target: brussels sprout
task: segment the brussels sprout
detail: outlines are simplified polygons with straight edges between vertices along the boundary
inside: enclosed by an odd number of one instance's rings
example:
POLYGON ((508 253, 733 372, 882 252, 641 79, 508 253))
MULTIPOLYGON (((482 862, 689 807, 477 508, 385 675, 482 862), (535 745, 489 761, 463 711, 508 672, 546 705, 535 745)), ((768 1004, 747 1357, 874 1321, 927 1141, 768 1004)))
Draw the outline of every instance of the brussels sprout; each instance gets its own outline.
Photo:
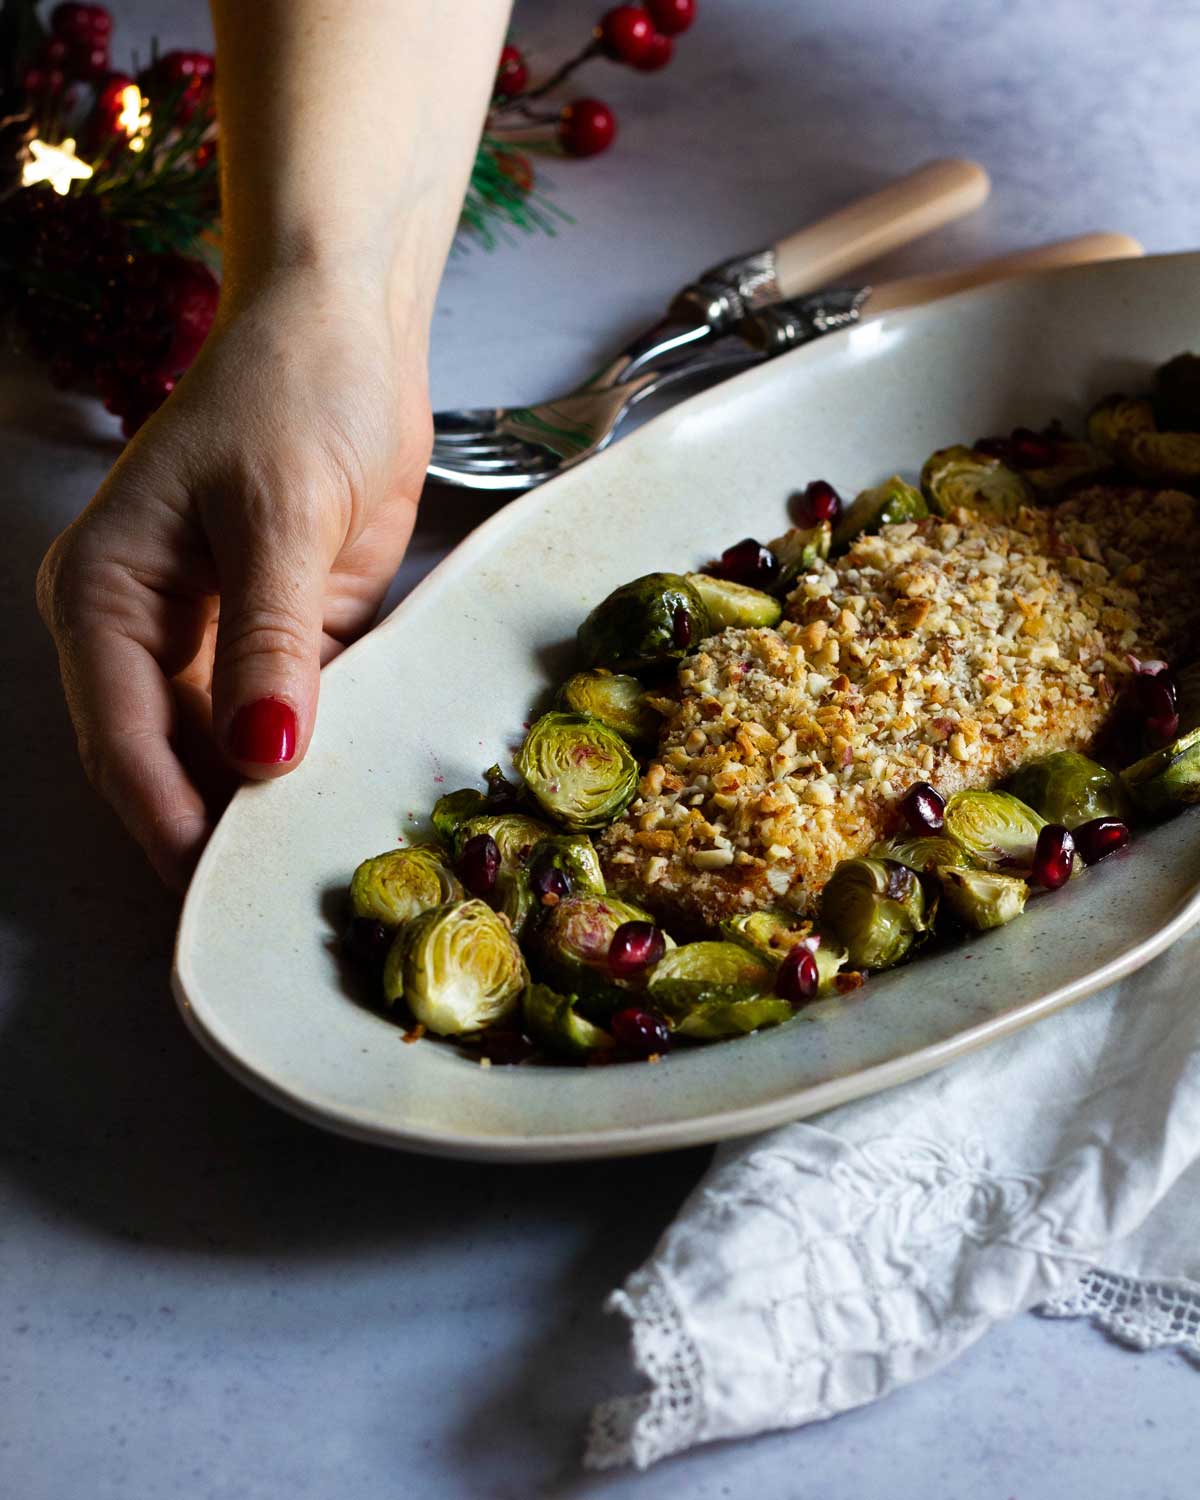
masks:
POLYGON ((1159 428, 1164 431, 1187 432, 1200 432, 1200 357, 1192 353, 1182 353, 1164 364, 1156 371, 1154 386, 1154 408, 1159 428))
POLYGON ((639 776, 637 762, 623 738, 588 715, 552 711, 542 716, 532 726, 515 760, 531 795, 547 813, 568 829, 577 832, 604 826, 620 814, 636 794, 639 776))
POLYGON ((1121 444, 1118 455, 1118 462, 1142 482, 1159 487, 1194 488, 1200 480, 1200 432, 1155 432, 1136 433, 1121 444))
POLYGON ((1039 501, 1044 502, 1058 499, 1070 488, 1077 488, 1086 481, 1094 482, 1110 472, 1113 464, 1107 454, 1091 444, 1060 436, 1051 439, 1051 463, 1038 467, 1028 467, 1023 470, 1023 476, 1039 501))
POLYGON ((681 658, 711 632, 707 609, 694 587, 682 576, 669 573, 648 574, 616 589, 592 611, 577 631, 579 648, 586 666, 630 671, 681 658))
POLYGON ((649 979, 648 994, 654 1005, 672 1021, 683 1016, 697 1006, 746 1000, 769 994, 773 983, 773 968, 745 947, 734 942, 704 941, 684 945, 668 951, 655 966, 649 979))
POLYGON ((542 840, 535 849, 530 864, 531 873, 550 865, 565 876, 569 889, 568 894, 584 894, 605 895, 606 885, 598 854, 590 839, 581 835, 556 835, 542 840))
POLYGON ((487 807, 487 798, 478 789, 468 788, 443 795, 435 804, 430 818, 436 834, 450 849, 455 846, 457 829, 463 822, 485 811, 487 807))
POLYGON ((566 994, 614 996, 621 982, 613 978, 608 968, 608 954, 614 933, 624 922, 653 920, 641 908, 609 896, 573 895, 546 910, 531 939, 531 959, 540 978, 566 994))
POLYGON ((383 980, 385 998, 390 1005, 402 999, 418 1022, 437 1035, 455 1035, 477 1031, 504 1019, 515 1010, 529 978, 522 954, 506 922, 481 900, 465 900, 433 908, 413 918, 397 934, 385 960, 383 980))
POLYGON ((876 531, 884 525, 920 519, 928 515, 929 511, 924 498, 920 491, 907 484, 898 476, 892 476, 876 487, 860 492, 844 513, 833 533, 833 547, 838 550, 848 546, 861 532, 876 531))
POLYGON ((524 1025, 529 1037, 549 1052, 560 1057, 582 1059, 591 1053, 612 1048, 615 1044, 610 1034, 578 1014, 575 997, 560 995, 546 986, 534 982, 526 989, 522 1003, 524 1025))
POLYGON ((1157 427, 1151 402, 1143 398, 1130 398, 1116 393, 1101 400, 1091 411, 1087 420, 1088 437, 1095 446, 1111 456, 1119 457, 1126 442, 1138 434, 1155 432, 1157 427))
POLYGON ((707 1041, 746 1035, 754 1031, 779 1024, 791 1018, 796 1012, 788 1000, 767 995, 739 999, 695 1001, 680 1009, 669 1021, 672 1036, 707 1041))
POLYGON ((1145 812, 1155 814, 1165 812, 1175 805, 1200 803, 1200 726, 1190 730, 1166 746, 1145 757, 1123 771, 1122 778, 1135 803, 1145 812))
POLYGON ((780 562, 780 571, 772 587, 772 592, 782 598, 792 591, 800 577, 812 571, 829 557, 832 544, 832 525, 827 519, 807 528, 795 527, 769 543, 769 548, 780 562))
POLYGON ((377 921, 390 928, 401 925, 425 910, 462 897, 463 891, 458 879, 443 865, 443 852, 433 845, 415 845, 392 850, 363 861, 354 871, 349 892, 353 916, 377 921))
POLYGON ((1049 822, 1063 825, 1072 830, 1081 824, 1103 815, 1127 819, 1129 807, 1128 799, 1119 776, 1077 752, 1059 751, 1023 766, 1010 781, 1011 792, 1049 822))
POLYGON ((564 683, 558 694, 559 707, 571 712, 590 715, 634 745, 649 744, 655 740, 661 720, 660 716, 650 705, 641 683, 633 676, 610 673, 606 669, 576 673, 564 683))
POLYGON ((456 852, 460 854, 468 840, 481 834, 489 834, 495 841, 500 854, 500 867, 495 887, 490 896, 493 906, 507 917, 514 933, 520 936, 538 906, 529 882, 529 868, 536 849, 545 840, 554 836, 552 827, 521 812, 491 812, 468 818, 458 826, 455 838, 456 852))
POLYGON ((985 868, 1024 875, 1031 872, 1038 835, 1047 822, 1040 814, 1013 795, 998 791, 966 790, 954 794, 946 803, 944 833, 962 847, 973 862, 985 868))
POLYGON ((919 873, 929 873, 940 867, 969 867, 970 861, 963 849, 950 838, 940 835, 906 835, 900 834, 876 843, 869 851, 869 858, 893 860, 919 873))
POLYGON ((818 998, 835 992, 835 978, 847 960, 846 951, 831 940, 812 930, 812 923, 790 912, 768 910, 739 915, 721 922, 721 931, 723 938, 744 948, 763 962, 775 969, 792 948, 801 943, 808 945, 816 961, 819 979, 818 998))
POLYGON ((960 445, 940 450, 931 455, 922 469, 920 485, 931 511, 944 516, 959 507, 993 520, 1005 521, 1015 516, 1020 507, 1033 503, 1033 492, 1021 474, 1009 468, 997 458, 960 445))
POLYGON ((778 624, 783 614, 782 605, 772 594, 734 582, 702 574, 689 574, 686 579, 696 590, 707 607, 711 629, 716 630, 733 627, 772 627, 778 624))
POLYGON ((975 870, 952 866, 940 866, 937 871, 946 904, 968 925, 977 930, 986 930, 1004 925, 1023 912, 1029 893, 1029 886, 1018 877, 987 870, 975 870))
POLYGON ((930 928, 925 895, 918 874, 896 861, 854 857, 839 864, 822 892, 820 904, 821 923, 846 950, 852 968, 885 969, 904 959, 916 939, 930 928))

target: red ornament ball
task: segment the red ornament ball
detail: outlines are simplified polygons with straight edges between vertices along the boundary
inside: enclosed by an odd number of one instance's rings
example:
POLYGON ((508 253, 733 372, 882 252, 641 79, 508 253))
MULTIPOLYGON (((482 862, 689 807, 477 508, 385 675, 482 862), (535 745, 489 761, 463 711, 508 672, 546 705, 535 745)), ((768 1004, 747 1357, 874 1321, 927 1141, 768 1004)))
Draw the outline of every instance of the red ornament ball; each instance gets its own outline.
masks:
POLYGON ((652 37, 650 49, 634 66, 640 71, 652 72, 657 71, 668 65, 673 55, 674 45, 670 37, 657 31, 652 37))
POLYGON ((112 32, 112 16, 104 6, 92 4, 64 3, 56 6, 50 15, 50 28, 55 36, 70 44, 87 48, 95 44, 106 44, 112 32))
POLYGON ((25 69, 22 78, 22 85, 26 93, 34 100, 41 101, 52 99, 61 93, 65 85, 66 79, 63 69, 58 67, 33 65, 25 69))
POLYGON ((593 156, 608 149, 616 136, 616 122, 614 114, 606 104, 594 98, 583 98, 564 106, 558 121, 558 138, 562 147, 568 154, 579 157, 593 156))
POLYGON ((511 45, 506 45, 502 50, 494 90, 495 95, 499 97, 511 98, 523 92, 528 82, 528 72, 526 62, 520 50, 511 45))
POLYGON ((157 62, 155 70, 163 81, 172 85, 188 82, 194 78, 206 81, 213 79, 215 71, 215 61, 211 54, 192 50, 174 50, 163 55, 157 62))
POLYGON ((199 261, 171 254, 160 258, 160 288, 172 322, 172 339, 167 353, 157 366, 159 371, 173 375, 188 368, 199 352, 215 319, 219 297, 219 284, 210 270, 199 261))
POLYGON ((620 5, 611 9, 603 16, 595 34, 602 50, 612 60, 636 66, 648 55, 652 46, 655 28, 648 12, 640 6, 620 5))
POLYGON ((677 35, 688 29, 695 20, 696 12, 695 0, 647 0, 646 7, 658 31, 667 36, 677 35))
POLYGON ((103 78, 109 71, 110 59, 108 46, 106 42, 72 52, 69 68, 73 76, 82 80, 93 81, 103 78))

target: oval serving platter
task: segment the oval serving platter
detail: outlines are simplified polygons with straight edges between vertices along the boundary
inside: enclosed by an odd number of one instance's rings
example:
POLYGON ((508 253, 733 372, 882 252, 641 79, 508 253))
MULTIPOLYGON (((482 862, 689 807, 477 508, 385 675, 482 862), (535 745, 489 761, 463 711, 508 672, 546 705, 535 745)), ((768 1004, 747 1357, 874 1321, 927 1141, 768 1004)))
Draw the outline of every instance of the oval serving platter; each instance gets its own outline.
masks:
POLYGON ((740 536, 784 530, 788 494, 818 474, 851 492, 896 470, 913 472, 932 449, 982 433, 1059 418, 1077 425, 1088 402, 1111 389, 1144 387, 1154 364, 1200 341, 1200 254, 1083 267, 975 291, 836 334, 688 401, 589 462, 502 509, 461 544, 383 624, 324 672, 319 722, 307 759, 291 776, 240 790, 207 847, 184 906, 172 983, 187 1025, 214 1056, 255 1091, 312 1122, 370 1142, 441 1154, 520 1161, 628 1154, 705 1143, 782 1123, 910 1079, 1080 999, 1148 961, 1200 918, 1200 813, 1184 813, 998 931, 875 978, 852 996, 813 1007, 780 1029, 672 1055, 661 1064, 591 1068, 483 1068, 440 1042, 404 1045, 399 1027, 350 996, 336 952, 336 901, 357 861, 416 831, 441 790, 476 783, 483 766, 507 757, 545 687, 564 671, 575 626, 609 589, 644 571, 695 567, 740 536))

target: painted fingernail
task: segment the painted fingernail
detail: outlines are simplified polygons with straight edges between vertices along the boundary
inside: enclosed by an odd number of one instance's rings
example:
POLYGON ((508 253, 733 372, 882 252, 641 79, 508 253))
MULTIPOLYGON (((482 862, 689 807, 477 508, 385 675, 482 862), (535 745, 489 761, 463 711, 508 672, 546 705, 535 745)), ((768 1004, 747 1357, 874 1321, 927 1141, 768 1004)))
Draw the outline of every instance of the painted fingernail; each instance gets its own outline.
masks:
POLYGON ((237 760, 260 765, 273 765, 290 761, 295 752, 297 723, 295 712, 289 704, 277 698, 264 698, 243 706, 234 717, 230 737, 232 754, 237 760))

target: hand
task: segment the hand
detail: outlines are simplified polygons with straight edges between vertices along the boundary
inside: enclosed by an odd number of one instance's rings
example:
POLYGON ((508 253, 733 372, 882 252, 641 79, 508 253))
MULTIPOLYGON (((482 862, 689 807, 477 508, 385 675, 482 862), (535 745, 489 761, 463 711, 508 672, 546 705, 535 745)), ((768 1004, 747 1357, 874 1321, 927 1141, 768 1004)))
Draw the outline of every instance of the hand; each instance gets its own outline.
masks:
POLYGON ((430 442, 423 331, 407 329, 390 313, 383 292, 307 270, 276 273, 227 306, 195 365, 166 405, 135 438, 82 516, 53 543, 38 575, 38 605, 58 647, 62 677, 84 767, 168 884, 182 890, 213 824, 212 771, 217 764, 260 779, 285 774, 302 759, 314 729, 321 666, 370 625, 411 535, 430 442))

